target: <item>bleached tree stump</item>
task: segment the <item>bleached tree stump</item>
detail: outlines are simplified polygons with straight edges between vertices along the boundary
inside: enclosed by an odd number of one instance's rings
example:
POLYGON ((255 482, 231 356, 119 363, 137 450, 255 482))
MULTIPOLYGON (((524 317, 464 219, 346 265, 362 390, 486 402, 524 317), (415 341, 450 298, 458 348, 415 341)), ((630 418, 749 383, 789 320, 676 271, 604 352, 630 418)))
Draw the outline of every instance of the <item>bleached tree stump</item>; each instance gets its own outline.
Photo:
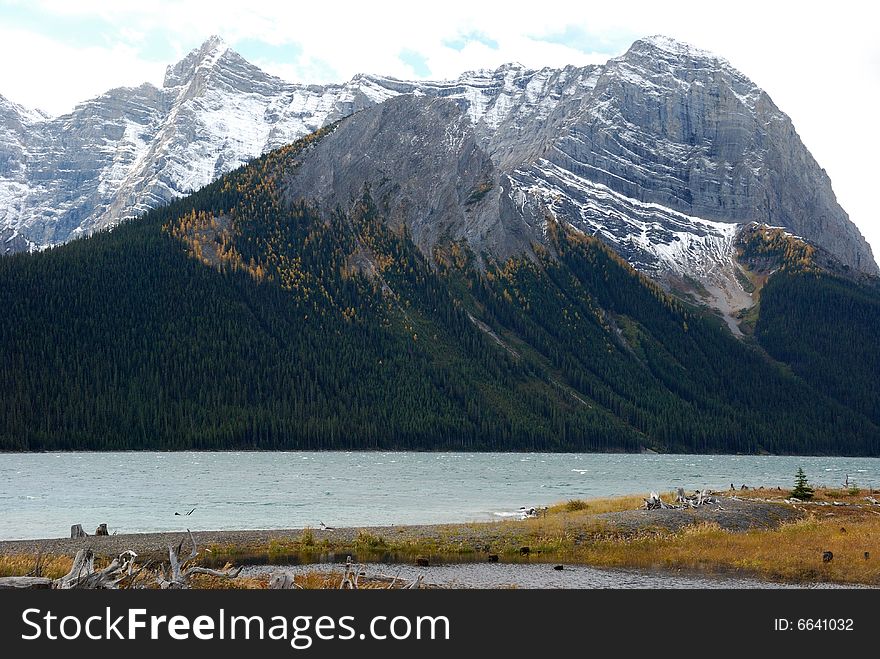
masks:
POLYGON ((82 524, 76 524, 71 526, 71 538, 76 539, 85 538, 87 535, 83 529, 82 524))
POLYGON ((294 589, 297 587, 291 575, 285 572, 276 572, 271 575, 268 588, 274 590, 279 589, 283 590, 294 589))

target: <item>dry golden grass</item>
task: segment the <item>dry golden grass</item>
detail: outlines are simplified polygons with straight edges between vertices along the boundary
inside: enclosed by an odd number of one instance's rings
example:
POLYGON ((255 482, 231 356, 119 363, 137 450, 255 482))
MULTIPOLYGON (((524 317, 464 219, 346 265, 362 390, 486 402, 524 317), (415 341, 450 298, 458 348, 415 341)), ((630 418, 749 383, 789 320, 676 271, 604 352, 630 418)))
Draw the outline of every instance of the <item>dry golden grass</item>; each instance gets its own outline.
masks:
MULTIPOLYGON (((295 575, 294 580, 295 584, 302 588, 307 590, 322 589, 339 589, 343 578, 342 571, 338 572, 327 572, 314 571, 295 575)), ((372 581, 368 578, 362 576, 358 581, 358 589, 387 589, 389 584, 382 581, 372 581)))
MULTIPOLYGON (((504 545, 500 553, 514 555, 520 546, 529 546, 531 558, 538 552, 548 559, 555 554, 573 562, 609 567, 685 569, 721 573, 737 571, 777 580, 800 582, 821 581, 845 583, 880 584, 880 511, 871 507, 798 505, 806 514, 805 519, 775 528, 738 533, 726 531, 711 523, 688 526, 677 532, 646 532, 634 535, 619 533, 596 518, 596 514, 641 508, 643 503, 641 495, 562 503, 550 508, 546 516, 522 521, 507 521, 500 524, 507 532, 500 535, 504 545), (831 551, 834 557, 830 563, 823 562, 824 551, 831 551)), ((831 501, 864 505, 868 490, 837 490, 817 488, 814 502, 831 501)), ((739 497, 775 499, 788 496, 788 491, 758 490, 736 491, 739 497)), ((674 501, 674 494, 664 493, 664 501, 674 501)))
POLYGON ((71 557, 65 556, 43 556, 39 558, 39 566, 37 565, 38 557, 34 555, 0 555, 0 577, 11 576, 41 576, 54 579, 60 578, 69 572, 73 562, 71 557))
POLYGON ((578 555, 585 563, 609 567, 705 569, 714 572, 741 571, 771 579, 797 582, 822 581, 845 583, 880 584, 880 516, 850 516, 844 527, 837 518, 818 518, 814 516, 773 529, 734 533, 722 530, 715 524, 697 525, 672 534, 617 538, 589 543, 579 548, 578 555), (833 561, 823 563, 824 551, 833 551, 833 561))
MULTIPOLYGON (((616 512, 641 508, 648 494, 638 495, 591 499, 575 499, 548 507, 548 516, 566 512, 584 512, 592 515, 610 512, 616 512)), ((674 500, 675 495, 668 493, 660 496, 667 502, 674 500)))
MULTIPOLYGON (((872 496, 880 499, 880 493, 876 490, 864 488, 834 488, 820 487, 815 489, 814 495, 810 502, 816 503, 821 502, 865 503, 865 497, 872 496)), ((768 499, 783 498, 789 498, 792 489, 762 488, 746 490, 738 490, 734 493, 741 498, 764 498, 768 499)))

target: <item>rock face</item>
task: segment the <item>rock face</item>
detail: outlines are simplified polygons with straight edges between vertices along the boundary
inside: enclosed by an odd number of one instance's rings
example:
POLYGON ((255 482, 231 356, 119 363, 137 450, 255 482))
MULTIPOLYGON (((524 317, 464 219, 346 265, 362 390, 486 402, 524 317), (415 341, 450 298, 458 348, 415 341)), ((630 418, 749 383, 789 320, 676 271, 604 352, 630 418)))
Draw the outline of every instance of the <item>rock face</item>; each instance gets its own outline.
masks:
POLYGON ((163 87, 120 88, 79 106, 70 114, 52 120, 0 99, 0 238, 5 252, 51 245, 112 225, 201 186, 259 154, 354 113, 308 157, 287 190, 291 196, 313 194, 324 204, 345 206, 361 193, 365 183, 385 201, 389 222, 407 225, 425 251, 443 237, 467 241, 475 253, 504 258, 541 241, 548 214, 605 240, 634 266, 675 286, 696 280, 715 306, 736 311, 750 302, 736 278, 733 244, 739 225, 753 221, 782 226, 820 245, 849 266, 872 274, 879 271, 867 244, 836 201, 829 180, 800 141, 790 121, 761 90, 722 59, 668 39, 657 37, 637 41, 626 54, 601 66, 532 70, 511 63, 493 71, 469 72, 450 82, 411 82, 361 74, 343 85, 294 85, 263 73, 214 37, 167 71, 163 87))
POLYGON ((28 213, 26 209, 29 190, 27 165, 28 153, 26 145, 29 138, 39 124, 48 118, 37 112, 32 112, 0 96, 0 254, 7 252, 27 250, 37 246, 18 231, 19 226, 12 219, 28 213))
POLYGON ((510 197, 499 194, 502 177, 478 138, 468 114, 453 100, 423 96, 403 95, 351 116, 307 153, 284 188, 289 198, 316 201, 327 212, 346 208, 361 198, 366 185, 388 225, 397 230, 405 226, 423 253, 430 255, 438 244, 450 241, 467 243, 475 254, 485 253, 501 258, 528 251, 539 238, 536 227, 524 224, 525 214, 509 207, 510 197))
POLYGON ((715 222, 738 223, 754 221, 786 228, 827 248, 845 263, 876 274, 877 266, 867 244, 837 202, 829 179, 800 141, 789 118, 775 106, 769 96, 726 62, 703 51, 660 37, 637 41, 625 55, 607 63, 580 109, 562 109, 569 122, 546 156, 553 165, 637 202, 656 204, 677 212, 715 222))

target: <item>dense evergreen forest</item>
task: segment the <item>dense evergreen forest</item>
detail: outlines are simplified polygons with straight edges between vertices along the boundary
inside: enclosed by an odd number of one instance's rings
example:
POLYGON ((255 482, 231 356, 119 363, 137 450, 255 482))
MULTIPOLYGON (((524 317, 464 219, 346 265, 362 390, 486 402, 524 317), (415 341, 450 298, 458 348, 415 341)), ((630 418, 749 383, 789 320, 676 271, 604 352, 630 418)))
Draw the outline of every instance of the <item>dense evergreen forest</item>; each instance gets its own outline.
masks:
POLYGON ((666 451, 880 454, 877 375, 878 293, 832 277, 779 273, 765 286, 756 336, 767 351, 735 339, 717 318, 673 300, 599 242, 552 226, 552 252, 476 268, 474 256, 455 243, 426 259, 406 234, 389 231, 367 190, 352 210, 322 215, 306 202, 284 202, 283 177, 321 132, 259 159, 194 194, 115 229, 43 253, 0 258, 0 450, 111 449, 350 448, 633 451, 646 447, 666 451))
POLYGON ((806 272, 784 272, 773 276, 763 290, 761 308, 756 333, 761 344, 773 357, 791 365, 792 370, 817 389, 880 424, 880 290, 835 277, 806 272))

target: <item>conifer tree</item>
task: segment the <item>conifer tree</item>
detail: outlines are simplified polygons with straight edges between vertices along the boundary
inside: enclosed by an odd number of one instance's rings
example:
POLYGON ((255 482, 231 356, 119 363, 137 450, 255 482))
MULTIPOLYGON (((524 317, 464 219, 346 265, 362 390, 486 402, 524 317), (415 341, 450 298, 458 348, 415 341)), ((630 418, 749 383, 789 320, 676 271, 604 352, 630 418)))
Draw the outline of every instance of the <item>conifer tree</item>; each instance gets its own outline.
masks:
POLYGON ((804 501, 811 499, 814 494, 814 489, 809 484, 803 468, 799 467, 796 474, 795 481, 795 487, 791 493, 791 497, 804 501))

